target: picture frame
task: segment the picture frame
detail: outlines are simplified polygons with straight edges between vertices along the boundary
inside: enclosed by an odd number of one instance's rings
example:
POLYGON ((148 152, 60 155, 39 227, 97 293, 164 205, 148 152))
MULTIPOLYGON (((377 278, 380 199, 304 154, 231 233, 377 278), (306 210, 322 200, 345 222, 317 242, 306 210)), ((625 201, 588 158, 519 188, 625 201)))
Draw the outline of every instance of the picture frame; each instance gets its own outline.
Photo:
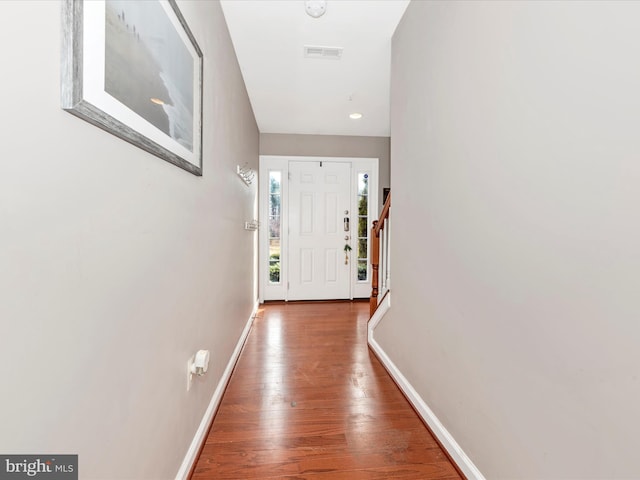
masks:
POLYGON ((63 109, 116 136, 197 176, 202 176, 202 137, 203 55, 175 0, 148 0, 142 1, 120 0, 62 0, 62 13, 61 105, 63 109))

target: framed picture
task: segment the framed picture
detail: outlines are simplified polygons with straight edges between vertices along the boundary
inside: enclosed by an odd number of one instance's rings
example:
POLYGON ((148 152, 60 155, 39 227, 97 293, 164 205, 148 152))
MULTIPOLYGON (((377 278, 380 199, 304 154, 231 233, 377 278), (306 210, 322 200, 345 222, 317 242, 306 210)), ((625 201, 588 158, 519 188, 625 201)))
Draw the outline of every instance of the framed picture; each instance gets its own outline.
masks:
POLYGON ((148 0, 142 1, 120 0, 63 0, 63 40, 61 88, 63 109, 149 152, 198 176, 202 175, 202 53, 174 0, 148 0))

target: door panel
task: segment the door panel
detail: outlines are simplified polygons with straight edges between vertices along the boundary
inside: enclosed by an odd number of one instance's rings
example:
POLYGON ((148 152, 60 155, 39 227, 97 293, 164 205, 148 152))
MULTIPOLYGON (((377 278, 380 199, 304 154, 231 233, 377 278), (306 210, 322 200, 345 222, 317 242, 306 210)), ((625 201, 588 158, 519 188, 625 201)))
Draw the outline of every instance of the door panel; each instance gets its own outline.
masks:
POLYGON ((299 162, 291 161, 289 165, 290 181, 289 221, 291 226, 289 234, 289 283, 288 300, 350 299, 350 265, 345 264, 343 248, 346 242, 344 237, 352 233, 343 231, 343 217, 350 215, 343 212, 350 210, 350 164, 337 162, 315 162, 299 162))
POLYGON ((300 282, 303 284, 310 284, 312 281, 314 276, 313 273, 313 249, 309 248, 300 248, 300 282))
POLYGON ((338 196, 335 192, 331 192, 326 194, 325 199, 325 232, 332 234, 336 234, 338 231, 338 221, 337 217, 338 213, 338 208, 339 201, 338 196))
POLYGON ((300 193, 300 212, 299 216, 300 230, 300 235, 313 235, 314 231, 313 227, 314 207, 314 196, 312 192, 306 191, 300 193))

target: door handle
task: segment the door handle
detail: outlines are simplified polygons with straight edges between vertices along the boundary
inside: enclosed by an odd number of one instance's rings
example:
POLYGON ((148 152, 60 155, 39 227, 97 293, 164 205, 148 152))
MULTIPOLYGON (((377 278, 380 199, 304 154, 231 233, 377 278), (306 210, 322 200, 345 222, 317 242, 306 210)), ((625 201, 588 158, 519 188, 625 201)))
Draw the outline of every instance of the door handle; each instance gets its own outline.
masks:
POLYGON ((349 225, 350 221, 349 217, 344 217, 344 231, 347 232, 351 229, 350 228, 349 225))

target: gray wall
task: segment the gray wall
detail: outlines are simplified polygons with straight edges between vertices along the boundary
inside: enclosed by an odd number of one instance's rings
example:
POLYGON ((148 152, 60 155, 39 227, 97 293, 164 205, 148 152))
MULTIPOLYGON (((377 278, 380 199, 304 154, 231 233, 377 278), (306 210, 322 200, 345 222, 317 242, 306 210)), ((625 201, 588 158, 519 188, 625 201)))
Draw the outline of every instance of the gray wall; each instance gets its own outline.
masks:
POLYGON ((393 38, 392 71, 393 245, 393 306, 375 333, 381 345, 488 479, 640 478, 637 427, 640 423, 640 321, 640 228, 638 220, 640 165, 640 70, 638 60, 640 2, 467 2, 413 1, 393 38))
POLYGON ((0 376, 2 382, 0 453, 79 453, 81 479, 165 479, 174 478, 254 304, 253 263, 254 233, 243 231, 243 222, 254 217, 255 186, 248 188, 235 176, 235 165, 247 162, 257 168, 259 134, 218 2, 182 1, 178 2, 204 53, 204 177, 198 178, 115 137, 59 109, 60 1, 3 2, 0 26, 5 41, 0 46, 6 74, 3 78, 2 151, 0 166, 0 376), (186 361, 198 348, 211 350, 210 372, 186 392, 186 361))
POLYGON ((292 134, 280 134, 260 133, 260 155, 305 156, 379 158, 379 194, 380 210, 382 205, 382 192, 384 187, 390 187, 390 139, 386 137, 343 136, 292 134))

